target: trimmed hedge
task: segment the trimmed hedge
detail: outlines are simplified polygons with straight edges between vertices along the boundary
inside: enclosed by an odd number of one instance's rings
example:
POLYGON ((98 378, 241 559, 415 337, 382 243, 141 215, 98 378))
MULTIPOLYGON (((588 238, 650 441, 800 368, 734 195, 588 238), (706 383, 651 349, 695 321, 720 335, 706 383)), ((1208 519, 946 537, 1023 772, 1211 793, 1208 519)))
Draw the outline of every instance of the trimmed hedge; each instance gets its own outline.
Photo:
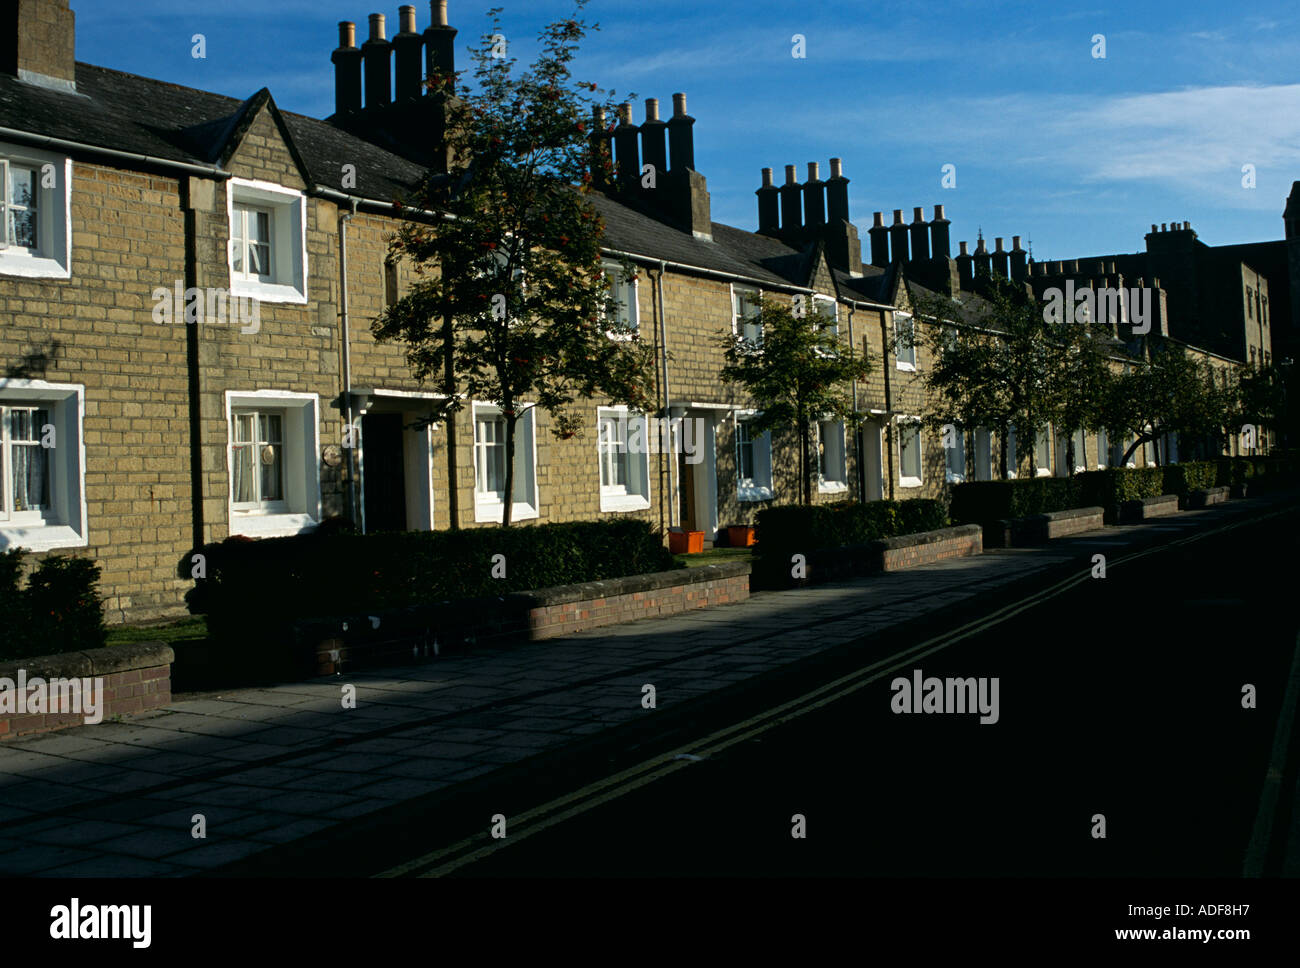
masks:
POLYGON ((927 499, 911 499, 901 501, 881 500, 862 503, 846 502, 808 506, 797 505, 764 508, 758 512, 756 523, 757 531, 756 558, 766 555, 787 558, 789 552, 818 550, 865 543, 877 539, 944 528, 948 522, 947 511, 942 501, 927 499))
POLYGON ((101 572, 98 564, 91 559, 61 555, 50 555, 41 560, 29 577, 25 587, 19 587, 27 553, 23 548, 0 552, 0 650, 0 659, 19 659, 31 656, 56 654, 104 647, 107 634, 97 587, 101 572))
POLYGON ((1255 456, 1242 456, 1217 459, 1216 464, 1215 486, 1237 486, 1249 484, 1251 491, 1267 490, 1271 488, 1293 486, 1300 482, 1300 458, 1291 455, 1265 457, 1255 456))
POLYGON ((1214 462, 1204 461, 1167 465, 1164 469, 1163 494, 1176 494, 1183 498, 1192 491, 1207 489, 1216 486, 1218 468, 1214 462))
MULTIPOLYGON (((1106 521, 1114 523, 1122 502, 1166 493, 1166 471, 1174 471, 1174 465, 1170 467, 1108 469, 1078 473, 1072 477, 1044 477, 957 484, 952 489, 952 518, 954 522, 983 524, 1084 507, 1101 506, 1106 513, 1106 521)), ((1192 479, 1203 479, 1209 471, 1194 470, 1192 479)))
POLYGON ((207 613, 210 636, 225 647, 283 650, 293 624, 301 620, 372 613, 447 601, 496 597, 515 592, 669 570, 678 566, 648 522, 623 519, 604 522, 580 522, 503 528, 495 527, 435 532, 399 532, 364 535, 338 531, 255 540, 237 537, 202 548, 206 575, 186 597, 192 612, 207 613), (504 556, 504 578, 492 576, 498 555, 504 556))

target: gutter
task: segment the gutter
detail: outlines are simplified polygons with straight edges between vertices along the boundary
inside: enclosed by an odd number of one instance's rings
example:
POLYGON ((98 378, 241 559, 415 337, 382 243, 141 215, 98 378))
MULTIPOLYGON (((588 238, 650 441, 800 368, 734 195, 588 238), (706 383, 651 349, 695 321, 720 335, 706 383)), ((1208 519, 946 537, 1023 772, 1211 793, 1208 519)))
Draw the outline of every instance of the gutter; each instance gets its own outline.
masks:
POLYGON ((224 180, 231 178, 232 174, 215 165, 203 165, 164 159, 153 156, 87 144, 4 127, 0 127, 0 137, 33 142, 39 146, 99 155, 128 160, 141 164, 178 170, 224 180))

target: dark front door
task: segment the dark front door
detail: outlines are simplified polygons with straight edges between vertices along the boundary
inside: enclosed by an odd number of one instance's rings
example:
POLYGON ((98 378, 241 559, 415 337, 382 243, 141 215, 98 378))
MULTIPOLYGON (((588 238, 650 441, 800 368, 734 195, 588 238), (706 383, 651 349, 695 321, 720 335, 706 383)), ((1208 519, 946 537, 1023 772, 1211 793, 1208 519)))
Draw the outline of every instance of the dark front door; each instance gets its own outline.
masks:
POLYGON ((695 470, 697 465, 690 465, 686 460, 687 454, 677 454, 679 475, 679 498, 680 520, 682 529, 686 531, 701 530, 697 527, 696 516, 696 505, 695 470))
POLYGON ((367 532, 390 531, 403 531, 407 529, 404 463, 403 458, 403 427, 401 414, 366 414, 362 419, 362 443, 364 450, 365 519, 367 532))

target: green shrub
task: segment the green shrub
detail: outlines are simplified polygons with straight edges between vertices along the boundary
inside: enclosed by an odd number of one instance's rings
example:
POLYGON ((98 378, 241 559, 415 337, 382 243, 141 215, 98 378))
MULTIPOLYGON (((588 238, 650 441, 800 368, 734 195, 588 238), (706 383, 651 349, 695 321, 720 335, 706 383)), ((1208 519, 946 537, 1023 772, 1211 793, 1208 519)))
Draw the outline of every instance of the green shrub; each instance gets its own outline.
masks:
POLYGON ((878 539, 939 529, 948 525, 947 512, 943 502, 931 499, 911 499, 900 501, 881 500, 862 503, 854 502, 808 506, 781 506, 762 509, 757 516, 757 556, 784 557, 793 552, 802 552, 862 544, 878 539))
POLYGON ((192 612, 206 613, 211 638, 229 645, 259 649, 287 642, 287 630, 299 620, 381 612, 448 601, 499 596, 514 592, 674 569, 674 559, 647 521, 618 520, 435 532, 399 532, 364 535, 343 531, 256 540, 232 539, 202 548, 207 572, 187 597, 192 612), (504 556, 504 577, 492 577, 496 555, 504 556))
POLYGON ((1047 477, 1016 479, 1005 481, 973 482, 955 485, 952 489, 952 519, 960 523, 984 523, 1070 509, 1083 505, 1079 503, 1079 478, 1084 475, 1077 475, 1073 478, 1047 477))
POLYGON ((25 554, 20 548, 0 553, 0 649, 0 658, 13 659, 98 648, 105 644, 106 632, 97 586, 101 568, 91 559, 52 554, 40 561, 24 588, 19 587, 25 554))
POLYGON ((1207 489, 1215 486, 1218 470, 1213 462, 1200 461, 1174 464, 1163 467, 1164 474, 1162 487, 1164 494, 1176 494, 1183 497, 1192 491, 1207 489))

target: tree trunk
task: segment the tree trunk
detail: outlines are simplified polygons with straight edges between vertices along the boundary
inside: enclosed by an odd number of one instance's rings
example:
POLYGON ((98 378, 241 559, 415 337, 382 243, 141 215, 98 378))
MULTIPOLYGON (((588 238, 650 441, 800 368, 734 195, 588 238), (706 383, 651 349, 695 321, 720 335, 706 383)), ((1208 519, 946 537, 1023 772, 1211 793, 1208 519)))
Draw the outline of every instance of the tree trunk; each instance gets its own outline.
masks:
POLYGON ((811 505, 810 472, 809 432, 808 423, 801 409, 799 419, 800 447, 801 493, 801 501, 806 506, 811 505))
POLYGON ((1075 476, 1076 458, 1073 432, 1068 438, 1066 451, 1067 471, 1067 476, 1071 477, 1075 476))
POLYGON ((505 479, 504 486, 502 527, 510 527, 512 519, 514 478, 515 431, 518 417, 513 411, 513 406, 512 402, 506 402, 504 409, 505 419, 505 479))
POLYGON ((1008 429, 1007 424, 1002 424, 999 429, 999 467, 1000 479, 1004 481, 1008 479, 1008 443, 1007 439, 1008 429))

